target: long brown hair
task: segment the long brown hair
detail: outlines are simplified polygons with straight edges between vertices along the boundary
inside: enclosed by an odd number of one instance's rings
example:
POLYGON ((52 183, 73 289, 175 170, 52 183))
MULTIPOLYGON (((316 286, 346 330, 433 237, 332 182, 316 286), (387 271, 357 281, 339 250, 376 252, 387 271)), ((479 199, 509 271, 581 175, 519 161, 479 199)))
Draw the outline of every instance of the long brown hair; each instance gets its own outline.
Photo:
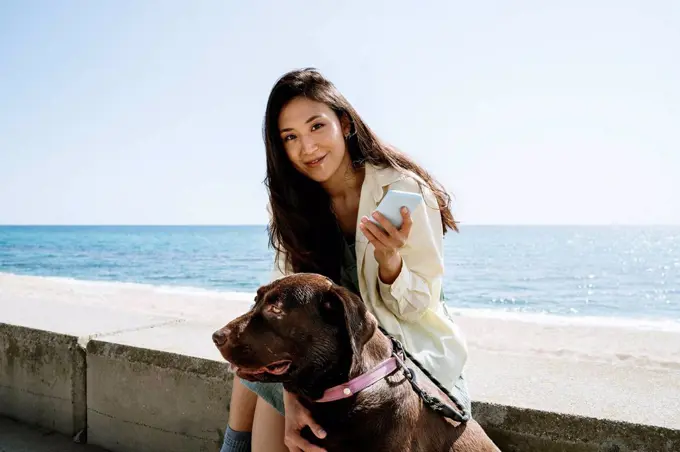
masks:
POLYGON ((440 184, 424 169, 407 156, 379 140, 351 105, 332 83, 311 67, 286 73, 275 84, 268 99, 263 127, 263 137, 266 149, 267 172, 265 182, 269 192, 269 198, 272 214, 268 228, 270 245, 276 250, 277 259, 283 251, 286 257, 284 264, 295 272, 311 272, 320 273, 339 283, 342 254, 342 235, 332 210, 330 198, 321 185, 303 175, 296 170, 286 154, 278 127, 278 120, 281 109, 293 98, 300 96, 325 104, 341 118, 345 115, 352 127, 346 142, 354 170, 360 168, 367 162, 380 168, 391 167, 401 171, 411 171, 421 178, 435 195, 439 206, 444 233, 449 229, 459 231, 450 209, 450 197, 440 184))

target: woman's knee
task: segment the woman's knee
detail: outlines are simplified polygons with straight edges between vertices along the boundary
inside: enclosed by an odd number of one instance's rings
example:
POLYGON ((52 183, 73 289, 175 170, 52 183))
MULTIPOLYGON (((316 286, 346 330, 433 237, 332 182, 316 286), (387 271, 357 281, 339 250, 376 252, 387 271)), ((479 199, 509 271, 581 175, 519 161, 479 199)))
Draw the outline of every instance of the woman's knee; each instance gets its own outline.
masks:
POLYGON ((253 427, 253 421, 258 399, 258 395, 242 384, 239 378, 234 378, 232 389, 229 412, 229 425, 233 430, 240 431, 252 431, 253 427))

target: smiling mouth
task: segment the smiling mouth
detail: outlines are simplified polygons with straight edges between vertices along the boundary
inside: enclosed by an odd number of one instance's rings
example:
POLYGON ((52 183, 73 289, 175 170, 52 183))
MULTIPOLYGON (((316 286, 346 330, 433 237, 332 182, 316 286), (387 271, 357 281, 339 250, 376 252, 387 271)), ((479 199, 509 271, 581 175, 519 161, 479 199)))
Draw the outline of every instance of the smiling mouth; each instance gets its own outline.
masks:
POLYGON ((328 154, 325 154, 325 155, 315 160, 310 161, 304 163, 308 166, 313 167, 317 166, 324 161, 328 154))
POLYGON ((279 376, 285 374, 293 362, 289 360, 281 360, 269 364, 263 367, 254 369, 243 368, 233 365, 232 366, 234 370, 239 377, 249 377, 247 376, 255 377, 267 374, 279 376))

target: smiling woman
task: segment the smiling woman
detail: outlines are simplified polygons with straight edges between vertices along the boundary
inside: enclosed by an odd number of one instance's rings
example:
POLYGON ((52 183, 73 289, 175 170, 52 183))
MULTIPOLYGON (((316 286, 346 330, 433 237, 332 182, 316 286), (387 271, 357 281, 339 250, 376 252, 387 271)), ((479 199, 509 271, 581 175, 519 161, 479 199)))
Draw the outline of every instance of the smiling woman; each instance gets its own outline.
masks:
POLYGON ((344 139, 348 137, 350 128, 349 120, 346 115, 340 118, 325 104, 302 97, 298 97, 290 101, 288 105, 282 110, 279 121, 282 139, 287 156, 298 171, 315 181, 328 188, 339 185, 332 179, 343 175, 336 170, 340 167, 350 168, 350 158, 345 149, 344 139))
MULTIPOLYGON (((289 72, 277 81, 269 96, 263 128, 267 165, 266 185, 268 189, 270 214, 269 239, 276 252, 275 278, 292 273, 318 273, 358 295, 383 328, 401 342, 411 354, 453 394, 469 413, 470 404, 462 369, 468 356, 465 341, 441 301, 443 270, 442 241, 447 230, 457 230, 449 205, 450 197, 430 174, 407 156, 379 140, 333 84, 312 68, 289 72), (389 189, 422 194, 424 202, 411 212, 402 208, 403 223, 398 229, 374 210, 389 189), (368 218, 374 218, 382 228, 368 218)), ((308 424, 320 439, 326 434, 300 403, 297 395, 284 390, 285 385, 237 379, 232 392, 229 423, 222 452, 250 450, 252 433, 252 449, 268 451, 323 451, 302 438, 299 431, 308 424)), ((266 379, 265 375, 289 372, 286 363, 274 362, 238 370, 241 375, 263 374, 251 380, 266 379)))

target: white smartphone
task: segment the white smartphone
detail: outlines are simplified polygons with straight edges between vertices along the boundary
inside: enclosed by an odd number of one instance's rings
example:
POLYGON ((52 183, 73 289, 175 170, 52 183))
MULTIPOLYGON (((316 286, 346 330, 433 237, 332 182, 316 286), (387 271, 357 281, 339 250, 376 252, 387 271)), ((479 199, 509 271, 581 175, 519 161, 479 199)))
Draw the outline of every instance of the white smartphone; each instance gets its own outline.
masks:
MULTIPOLYGON (((375 211, 380 213, 397 228, 402 227, 403 219, 401 213, 401 208, 406 207, 411 215, 423 200, 421 193, 408 192, 396 190, 389 190, 380 202, 375 211)), ((378 226, 380 226, 379 222, 370 215, 369 219, 378 226)))

